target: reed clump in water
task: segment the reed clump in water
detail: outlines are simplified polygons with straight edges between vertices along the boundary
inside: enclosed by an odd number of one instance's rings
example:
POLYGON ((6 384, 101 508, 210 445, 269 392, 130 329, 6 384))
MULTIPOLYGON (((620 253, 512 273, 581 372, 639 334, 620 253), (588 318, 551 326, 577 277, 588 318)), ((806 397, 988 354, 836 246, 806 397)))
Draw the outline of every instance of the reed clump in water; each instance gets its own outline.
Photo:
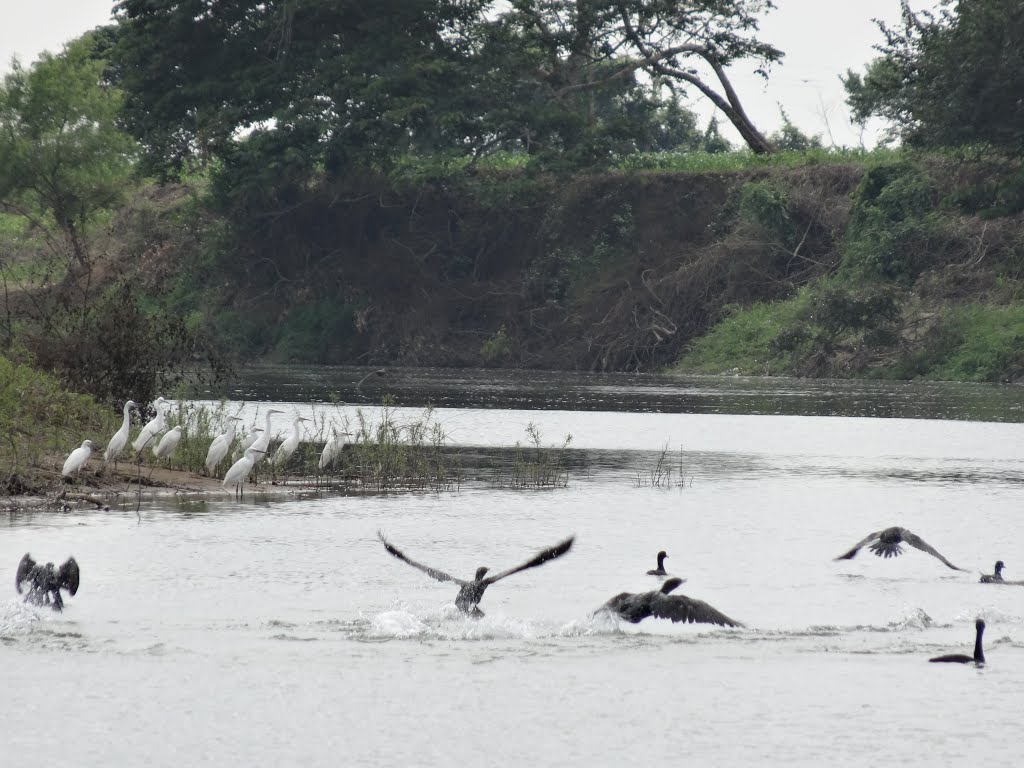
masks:
POLYGON ((685 471, 684 456, 682 446, 679 450, 678 459, 674 464, 667 441, 660 450, 653 463, 648 468, 638 467, 635 470, 634 486, 639 487, 665 488, 672 487, 685 487, 692 484, 692 477, 687 478, 685 471))
MULTIPOLYGON (((334 422, 320 421, 320 444, 335 438, 335 434, 349 433, 332 466, 325 469, 330 479, 326 484, 377 491, 410 489, 452 490, 461 487, 462 471, 458 456, 448 449, 446 431, 434 417, 433 408, 427 408, 420 419, 399 422, 392 398, 384 398, 378 418, 372 419, 361 409, 357 409, 351 422, 347 416, 341 420, 341 430, 334 422)), ((311 464, 317 468, 320 453, 311 464)))
POLYGON ((499 467, 491 480, 497 486, 517 489, 530 488, 547 488, 564 487, 568 484, 569 474, 567 451, 572 439, 571 433, 566 435, 561 445, 544 447, 542 443, 542 432, 532 421, 526 429, 530 445, 525 447, 518 441, 515 447, 515 454, 511 463, 505 467, 499 467))

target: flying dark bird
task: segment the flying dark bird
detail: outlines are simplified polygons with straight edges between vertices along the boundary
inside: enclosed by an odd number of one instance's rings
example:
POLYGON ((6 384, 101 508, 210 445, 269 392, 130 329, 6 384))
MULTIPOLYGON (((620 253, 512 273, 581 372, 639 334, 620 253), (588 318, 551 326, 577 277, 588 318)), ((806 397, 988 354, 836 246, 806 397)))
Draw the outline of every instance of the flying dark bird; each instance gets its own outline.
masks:
POLYGON ((973 656, 968 656, 964 654, 951 654, 935 657, 928 660, 931 662, 969 663, 973 662, 979 666, 984 665, 985 659, 982 647, 982 638, 985 627, 985 622, 980 618, 976 620, 976 638, 974 652, 973 656))
POLYGON ((994 569, 994 573, 990 575, 983 574, 980 579, 980 583, 1005 583, 1001 573, 1005 566, 1002 560, 1000 560, 995 563, 994 569))
POLYGON ((644 619, 650 617, 669 619, 674 622, 705 623, 741 628, 743 624, 730 618, 707 603, 681 594, 675 595, 668 594, 683 583, 685 579, 671 578, 664 582, 660 590, 641 593, 624 592, 610 599, 600 610, 606 610, 632 623, 638 623, 644 619))
POLYGON ((462 580, 438 570, 419 563, 411 559, 387 541, 382 532, 378 531, 378 536, 388 552, 397 558, 422 571, 432 578, 442 582, 450 581, 460 585, 460 590, 455 601, 456 606, 462 611, 474 617, 484 616, 478 605, 487 587, 504 578, 520 571, 535 567, 561 556, 568 552, 574 542, 574 535, 554 546, 541 551, 527 562, 489 577, 487 567, 478 567, 473 580, 462 580))
POLYGON ((668 574, 663 565, 664 561, 668 556, 665 551, 659 551, 657 555, 657 569, 647 570, 647 575, 660 576, 664 576, 668 574))
POLYGON ((870 550, 878 556, 887 558, 901 555, 903 551, 899 543, 904 542, 937 558, 949 568, 961 571, 965 570, 954 565, 917 535, 902 527, 891 527, 880 531, 872 533, 857 544, 851 550, 833 559, 838 560, 854 558, 861 548, 870 544, 870 550))
POLYGON ((54 611, 62 611, 64 605, 59 590, 66 589, 72 597, 78 590, 80 577, 79 566, 72 556, 57 570, 52 562, 43 565, 37 564, 27 552, 20 561, 16 575, 16 591, 22 595, 23 586, 28 586, 25 602, 40 605, 51 604, 54 611))

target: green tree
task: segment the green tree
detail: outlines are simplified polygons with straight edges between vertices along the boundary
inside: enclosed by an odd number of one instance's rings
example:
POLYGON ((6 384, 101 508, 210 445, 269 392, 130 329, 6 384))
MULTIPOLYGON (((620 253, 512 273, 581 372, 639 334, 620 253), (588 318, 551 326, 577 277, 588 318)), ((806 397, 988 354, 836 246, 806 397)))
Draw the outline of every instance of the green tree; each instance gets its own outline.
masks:
POLYGON ((547 104, 574 105, 565 112, 577 115, 585 123, 595 121, 599 96, 615 86, 616 81, 635 83, 641 73, 675 98, 692 89, 711 102, 731 122, 751 149, 762 154, 775 149, 748 117, 726 71, 727 67, 745 60, 755 60, 758 73, 766 74, 766 67, 784 56, 780 50, 755 38, 758 14, 773 7, 772 0, 512 0, 493 24, 521 49, 533 52, 536 64, 516 70, 516 76, 540 93, 547 104))
POLYGON ((312 168, 349 169, 356 160, 364 166, 384 163, 392 156, 473 135, 471 117, 464 110, 459 89, 472 85, 466 71, 471 25, 478 20, 485 0, 377 0, 371 3, 329 0, 273 0, 269 2, 227 0, 122 0, 114 7, 117 23, 113 53, 116 76, 128 94, 125 111, 127 126, 144 143, 151 166, 168 174, 189 163, 224 157, 246 142, 252 145, 233 161, 252 160, 259 169, 286 149, 291 156, 277 171, 302 174, 312 168))
POLYGON ((913 12, 906 0, 902 0, 902 23, 892 27, 878 23, 886 41, 877 47, 882 56, 868 64, 863 75, 849 70, 843 80, 854 117, 862 122, 875 115, 891 122, 893 134, 911 144, 923 146, 951 146, 972 143, 986 143, 1018 151, 1024 146, 1024 3, 1014 0, 945 0, 939 13, 913 12))
POLYGON ((133 140, 116 126, 122 102, 122 92, 104 83, 104 62, 94 56, 94 41, 89 34, 67 45, 60 55, 45 53, 27 70, 16 59, 0 87, 0 205, 4 210, 28 217, 37 228, 49 232, 53 223, 67 253, 83 267, 90 263, 87 229, 98 213, 115 205, 127 187, 136 146, 133 140))
POLYGON ((779 104, 780 112, 783 124, 779 130, 771 134, 770 139, 779 150, 790 151, 805 151, 809 149, 818 149, 822 147, 821 134, 808 135, 801 131, 790 119, 784 108, 779 104))
MULTIPOLYGON (((447 153, 474 156, 498 149, 573 151, 584 160, 661 143, 658 133, 677 133, 687 122, 676 101, 690 87, 715 103, 756 152, 774 149, 746 116, 724 69, 746 59, 762 67, 782 57, 781 51, 756 39, 757 13, 772 6, 770 0, 383 0, 372 3, 330 0, 121 0, 116 6, 115 80, 128 92, 125 114, 130 130, 143 142, 155 167, 169 173, 190 162, 224 158, 237 172, 298 183, 313 169, 341 175, 355 167, 383 168, 405 154, 447 153)), ((267 185, 261 181, 248 186, 255 192, 267 185)))

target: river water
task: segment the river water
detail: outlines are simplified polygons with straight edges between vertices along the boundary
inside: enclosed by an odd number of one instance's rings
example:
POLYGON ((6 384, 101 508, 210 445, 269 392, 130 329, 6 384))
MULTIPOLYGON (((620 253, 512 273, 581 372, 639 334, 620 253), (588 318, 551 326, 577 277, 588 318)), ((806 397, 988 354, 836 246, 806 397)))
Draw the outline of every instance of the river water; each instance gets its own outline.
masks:
POLYGON ((82 586, 62 615, 0 599, 0 661, 7 694, 0 705, 0 765, 64 762, 78 766, 346 765, 351 766, 750 764, 820 765, 1015 765, 1024 692, 1024 587, 977 583, 1002 558, 1009 579, 1024 579, 1024 399, 1020 387, 851 383, 405 370, 359 381, 368 369, 296 370, 263 368, 248 371, 230 408, 251 422, 276 405, 275 432, 300 413, 325 422, 373 415, 390 392, 397 419, 422 419, 426 404, 463 461, 466 478, 457 491, 377 495, 262 486, 242 498, 181 496, 95 511, 16 513, 0 521, 0 558, 11 574, 23 552, 59 562, 72 553, 82 568, 82 586), (688 579, 680 590, 747 624, 743 630, 651 620, 631 626, 592 612, 617 592, 655 590, 661 581, 645 574, 663 548, 669 572, 688 579), (456 591, 389 556, 375 536, 380 529, 412 558, 465 578, 480 564, 503 570, 573 533, 578 538, 568 555, 490 586, 479 621, 461 617, 452 604, 456 591), (563 489, 507 490, 486 481, 487 461, 524 442, 531 422, 551 446, 572 435, 569 480, 563 489), (832 561, 870 532, 893 525, 909 527, 967 573, 953 571, 919 549, 885 561, 864 550, 853 561, 832 561), (927 664, 933 654, 971 651, 978 616, 986 620, 986 666, 927 664), (650 473, 665 448, 674 471, 657 487, 650 473))

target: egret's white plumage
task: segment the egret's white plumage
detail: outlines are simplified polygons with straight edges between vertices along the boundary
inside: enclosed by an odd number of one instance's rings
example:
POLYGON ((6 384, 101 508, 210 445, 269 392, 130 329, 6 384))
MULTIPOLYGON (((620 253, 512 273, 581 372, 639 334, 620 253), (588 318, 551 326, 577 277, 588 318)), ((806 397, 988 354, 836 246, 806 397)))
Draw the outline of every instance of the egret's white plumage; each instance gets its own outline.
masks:
POLYGON ((224 459, 234 439, 236 428, 236 423, 241 420, 237 417, 229 417, 227 426, 225 431, 214 438, 209 448, 205 463, 206 468, 209 474, 212 475, 217 465, 224 459))
POLYGON ((158 459, 169 458, 176 448, 182 436, 182 427, 178 425, 166 433, 159 442, 153 449, 153 454, 158 459))
POLYGON ((144 426, 140 433, 132 444, 135 451, 140 452, 148 445, 154 442, 155 437, 166 429, 165 416, 163 407, 167 401, 161 396, 153 403, 156 411, 156 416, 144 426))
POLYGON ((90 440, 86 438, 81 445, 70 453, 63 466, 62 471, 62 476, 69 476, 79 471, 88 461, 92 453, 94 443, 90 440))
POLYGON ((258 438, 259 434, 263 432, 263 429, 259 427, 254 427, 249 433, 241 442, 239 447, 234 455, 235 460, 242 455, 244 455, 244 451, 253 445, 258 438))
POLYGON ((305 417, 297 416, 293 421, 292 426, 292 430, 288 437, 283 441, 276 451, 273 459, 275 466, 283 466, 288 460, 297 448, 299 444, 301 435, 301 422, 306 421, 311 421, 311 419, 305 417))
POLYGON ((333 437, 325 445, 320 457, 319 464, 319 469, 323 470, 328 468, 336 461, 342 450, 345 444, 343 437, 351 436, 349 432, 344 432, 338 433, 336 429, 332 427, 333 437))
POLYGON ((131 408, 135 407, 135 403, 131 399, 124 404, 123 415, 123 422, 121 427, 110 440, 104 453, 104 460, 106 463, 115 462, 127 444, 131 427, 131 408))
POLYGON ((236 486, 236 493, 239 486, 243 484, 255 465, 258 455, 262 452, 251 446, 245 450, 244 456, 233 464, 229 469, 224 477, 223 484, 226 487, 232 485, 236 486))
POLYGON ((256 465, 260 462, 268 450, 271 434, 270 421, 271 423, 271 415, 275 413, 283 413, 283 411, 274 409, 269 409, 266 413, 266 418, 265 427, 261 435, 252 443, 251 447, 256 449, 257 455, 255 459, 256 465))

